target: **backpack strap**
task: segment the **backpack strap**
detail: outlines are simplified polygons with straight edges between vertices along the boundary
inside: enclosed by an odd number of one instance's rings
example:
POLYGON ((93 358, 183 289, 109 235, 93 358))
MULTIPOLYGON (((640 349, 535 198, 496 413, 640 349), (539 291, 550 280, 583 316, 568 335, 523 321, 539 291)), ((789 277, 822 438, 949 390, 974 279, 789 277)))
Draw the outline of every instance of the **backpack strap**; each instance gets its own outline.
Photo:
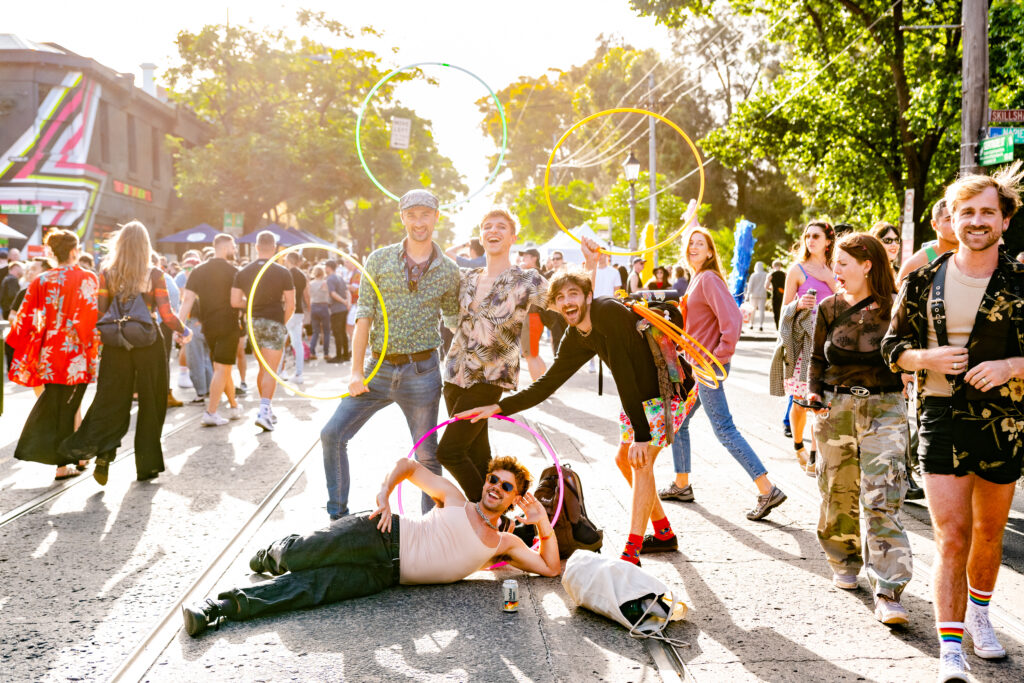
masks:
POLYGON ((869 295, 868 297, 862 300, 837 316, 832 322, 827 325, 826 332, 826 340, 833 328, 841 322, 848 320, 854 315, 867 308, 870 304, 874 303, 874 297, 869 295))
MULTIPOLYGON (((944 303, 944 289, 947 269, 950 259, 946 258, 940 265, 933 278, 931 288, 931 300, 929 305, 932 316, 932 323, 936 336, 938 346, 949 346, 948 332, 946 324, 946 313, 944 303)), ((952 384, 954 376, 946 375, 947 380, 952 384)))

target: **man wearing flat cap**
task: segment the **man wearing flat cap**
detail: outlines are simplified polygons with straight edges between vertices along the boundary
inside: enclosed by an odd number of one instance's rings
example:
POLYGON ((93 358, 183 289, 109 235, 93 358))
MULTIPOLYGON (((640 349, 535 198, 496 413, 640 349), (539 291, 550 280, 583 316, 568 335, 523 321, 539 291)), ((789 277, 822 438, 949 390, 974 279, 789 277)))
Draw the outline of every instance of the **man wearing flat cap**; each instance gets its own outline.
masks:
MULTIPOLYGON (((355 307, 356 323, 351 346, 352 369, 348 397, 343 398, 321 434, 328 495, 327 510, 333 521, 348 514, 349 474, 347 443, 373 414, 392 403, 397 403, 405 415, 413 442, 417 442, 437 424, 442 387, 438 350, 441 343, 438 321, 439 314, 443 314, 447 328, 455 326, 459 309, 459 268, 432 240, 439 213, 438 198, 426 189, 408 191, 400 200, 399 209, 406 236, 401 242, 377 249, 366 260, 364 268, 379 288, 388 320, 387 348, 385 349, 384 311, 372 287, 364 288, 355 307), (383 353, 384 357, 379 370, 370 382, 364 382, 383 353), (368 344, 372 355, 365 357, 368 344)), ((416 459, 434 474, 441 474, 441 467, 436 458, 437 437, 432 433, 416 450, 416 459)), ((424 493, 423 512, 429 510, 434 502, 424 493)))

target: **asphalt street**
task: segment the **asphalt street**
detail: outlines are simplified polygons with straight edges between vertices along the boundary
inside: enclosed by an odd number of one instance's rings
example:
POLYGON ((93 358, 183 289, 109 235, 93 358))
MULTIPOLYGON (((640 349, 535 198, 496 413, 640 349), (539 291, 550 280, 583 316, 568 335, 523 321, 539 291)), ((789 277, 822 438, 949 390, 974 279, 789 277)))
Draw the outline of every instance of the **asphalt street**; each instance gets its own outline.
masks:
MULTIPOLYGON (((672 680, 673 673, 659 669, 648 650, 619 626, 575 606, 557 579, 527 576, 510 569, 478 572, 456 585, 393 589, 369 598, 242 623, 230 623, 195 640, 179 629, 178 604, 257 579, 246 566, 253 551, 280 536, 318 528, 327 522, 318 433, 337 401, 310 400, 283 392, 275 403, 280 422, 276 431, 262 435, 252 422, 256 404, 250 397, 246 420, 219 428, 199 428, 200 407, 170 409, 164 443, 167 471, 153 482, 135 482, 128 435, 105 488, 86 476, 61 484, 52 482, 52 468, 18 462, 12 456, 20 427, 32 404, 32 392, 7 385, 6 411, 0 420, 0 668, 4 680, 108 680, 122 670, 122 680, 348 680, 639 681, 672 680), (511 576, 520 581, 521 609, 514 615, 500 611, 500 581, 511 576)), ((780 426, 784 401, 766 396, 770 341, 742 341, 726 387, 737 423, 790 499, 761 523, 744 519, 757 492, 743 471, 717 443, 703 413, 693 419, 695 503, 666 505, 682 549, 677 553, 643 556, 644 568, 683 594, 691 612, 669 632, 689 645, 678 650, 692 681, 931 681, 934 677, 936 650, 929 578, 934 549, 926 507, 911 503, 903 509, 915 556, 915 574, 904 596, 913 620, 907 628, 890 630, 874 621, 865 579, 856 593, 835 589, 815 535, 818 502, 815 482, 799 471, 780 426)), ((619 403, 607 374, 604 396, 596 395, 597 377, 584 369, 551 399, 524 415, 550 439, 559 456, 581 473, 589 514, 605 531, 605 553, 617 554, 625 540, 631 491, 613 465, 619 403)), ((1018 496, 1007 533, 1005 560, 994 602, 996 628, 1011 657, 998 664, 969 659, 979 681, 1023 681, 1024 615, 1024 505, 1018 496)), ((351 443, 352 509, 369 509, 384 474, 412 445, 401 411, 392 406, 375 416, 351 443)), ((529 434, 513 425, 493 423, 491 441, 497 454, 516 454, 538 475, 549 459, 529 434)), ((314 364, 308 372, 307 390, 324 396, 340 392, 347 366, 314 364)), ((402 495, 405 514, 419 514, 418 495, 407 486, 402 495)), ((667 450, 656 465, 660 485, 673 475, 667 450)))

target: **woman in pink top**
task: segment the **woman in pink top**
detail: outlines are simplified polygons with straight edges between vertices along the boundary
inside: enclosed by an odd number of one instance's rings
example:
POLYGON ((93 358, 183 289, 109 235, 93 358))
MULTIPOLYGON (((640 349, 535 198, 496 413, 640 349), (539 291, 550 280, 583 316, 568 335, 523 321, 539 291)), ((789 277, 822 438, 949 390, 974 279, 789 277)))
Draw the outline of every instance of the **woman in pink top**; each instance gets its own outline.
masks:
MULTIPOLYGON (((825 220, 809 222, 804 229, 801 241, 802 247, 798 248, 798 261, 792 265, 788 271, 782 303, 783 307, 798 299, 796 310, 809 310, 812 316, 816 315, 818 304, 836 292, 839 288, 831 268, 835 242, 834 228, 825 220)), ((814 476, 814 463, 816 452, 813 429, 811 433, 811 456, 804 448, 803 439, 807 409, 793 402, 789 414, 795 451, 800 464, 810 476, 814 476)), ((807 394, 807 372, 810 359, 797 358, 793 376, 784 380, 787 394, 793 399, 803 399, 807 394)))
MULTIPOLYGON (((705 228, 695 227, 690 231, 687 246, 687 265, 691 276, 686 298, 686 331, 717 358, 727 370, 740 335, 742 316, 725 283, 718 254, 710 234, 705 228)), ((690 453, 689 423, 699 406, 704 405, 716 437, 753 480, 759 492, 756 508, 747 513, 748 520, 760 519, 786 499, 786 495, 769 481, 766 468, 736 427, 726 400, 724 382, 720 382, 717 388, 713 389, 703 385, 699 385, 697 402, 676 434, 672 447, 676 478, 672 485, 659 491, 659 497, 666 500, 693 501, 692 487, 689 483, 690 453)))

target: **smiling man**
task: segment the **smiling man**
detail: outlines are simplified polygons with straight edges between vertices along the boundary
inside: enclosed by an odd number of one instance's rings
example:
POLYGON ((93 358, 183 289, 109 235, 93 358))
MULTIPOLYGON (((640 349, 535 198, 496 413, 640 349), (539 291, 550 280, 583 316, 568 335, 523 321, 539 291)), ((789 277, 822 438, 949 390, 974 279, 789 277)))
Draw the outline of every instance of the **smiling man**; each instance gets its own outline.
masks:
MULTIPOLYGON (((496 402, 504 391, 516 389, 520 373, 521 333, 530 306, 544 306, 547 293, 547 281, 534 269, 521 269, 510 262, 510 250, 516 239, 516 222, 508 211, 501 208, 494 208, 486 213, 479 226, 479 239, 486 261, 484 268, 462 269, 459 298, 459 322, 443 368, 443 392, 448 412, 452 414, 496 402)), ((491 456, 486 422, 460 421, 447 426, 438 446, 437 459, 454 477, 470 500, 477 501, 491 456)))
MULTIPOLYGON (((327 511, 333 520, 348 514, 348 497, 350 485, 347 443, 375 413, 396 402, 405 416, 414 444, 437 425, 442 385, 439 368, 438 346, 441 342, 438 322, 439 314, 443 314, 449 327, 453 326, 458 307, 459 270, 432 240, 439 216, 439 201, 429 190, 408 191, 399 202, 400 216, 407 235, 401 242, 378 249, 367 258, 364 268, 380 290, 384 303, 383 309, 372 287, 363 287, 356 308, 356 324, 351 345, 352 363, 348 397, 342 399, 336 411, 321 432, 328 496, 327 511), (385 338, 384 307, 388 315, 387 349, 379 371, 367 385, 363 383, 383 352, 385 338), (374 356, 364 360, 368 343, 374 356)), ((431 433, 416 450, 416 459, 433 473, 440 474, 442 466, 436 461, 437 437, 431 433)), ((422 504, 424 513, 434 504, 426 494, 422 504)))
POLYGON ((382 485, 375 512, 348 516, 312 534, 287 536, 256 552, 249 562, 253 572, 274 574, 274 579, 221 592, 216 600, 182 607, 185 629, 193 638, 224 619, 236 621, 370 595, 399 584, 405 585, 453 583, 502 559, 520 570, 550 577, 557 576, 561 569, 557 541, 543 506, 528 491, 531 481, 528 471, 512 456, 492 460, 480 502, 470 503, 452 483, 405 458, 399 460, 382 485), (392 514, 388 499, 394 487, 406 479, 443 504, 421 517, 400 518, 392 514), (515 504, 523 510, 520 521, 536 527, 540 545, 535 552, 514 534, 497 531, 498 518, 515 504))
POLYGON ((969 175, 948 186, 945 194, 958 244, 956 252, 945 254, 908 276, 897 299, 890 328, 882 343, 882 352, 894 370, 918 374, 919 457, 938 551, 932 584, 941 651, 939 681, 968 680, 961 645, 964 630, 972 637, 975 655, 990 660, 1007 656, 991 625, 987 612, 1002 557, 1002 538, 1017 482, 1022 472, 1024 425, 1024 266, 1013 261, 1000 246, 1000 240, 1021 203, 1019 188, 1021 175, 1020 162, 994 176, 969 175))
POLYGON ((685 409, 681 397, 673 396, 666 411, 655 357, 644 334, 637 331, 638 317, 617 300, 604 297, 594 298, 592 292, 592 272, 596 269, 598 245, 585 237, 581 246, 591 273, 575 270, 559 272, 549 282, 548 305, 564 317, 569 327, 552 365, 545 374, 526 389, 505 398, 496 404, 459 413, 459 417, 478 420, 500 412, 507 415, 535 406, 550 396, 596 354, 610 369, 621 400, 619 462, 623 473, 633 486, 630 537, 620 558, 638 565, 640 552, 676 551, 678 544, 656 493, 652 464, 660 450, 672 440, 666 432, 665 412, 673 435, 682 423, 685 409), (653 522, 655 534, 644 536, 649 519, 653 522))

